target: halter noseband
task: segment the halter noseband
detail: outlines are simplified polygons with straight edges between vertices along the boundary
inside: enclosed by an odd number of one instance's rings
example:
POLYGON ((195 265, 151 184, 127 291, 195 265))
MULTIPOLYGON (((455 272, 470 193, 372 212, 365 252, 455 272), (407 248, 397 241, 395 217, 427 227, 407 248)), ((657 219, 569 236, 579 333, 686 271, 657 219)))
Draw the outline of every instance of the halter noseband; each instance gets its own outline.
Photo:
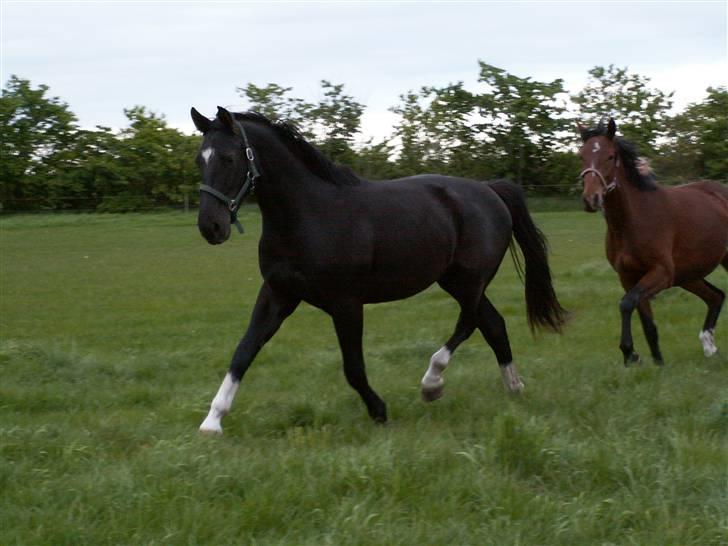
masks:
POLYGON ((257 179, 261 176, 257 167, 253 150, 249 143, 244 127, 239 121, 232 119, 242 138, 246 156, 248 163, 246 178, 242 186, 234 198, 231 199, 221 192, 210 186, 202 183, 199 187, 200 192, 206 192, 226 204, 230 212, 230 218, 231 224, 235 225, 239 233, 244 233, 243 228, 238 219, 237 214, 244 198, 248 195, 254 192, 257 179))
POLYGON ((597 175, 605 191, 605 194, 607 194, 614 190, 617 186, 617 178, 616 171, 613 179, 611 183, 607 183, 604 177, 600 171, 595 168, 592 167, 584 169, 579 176, 583 181, 585 174, 593 173, 597 175))

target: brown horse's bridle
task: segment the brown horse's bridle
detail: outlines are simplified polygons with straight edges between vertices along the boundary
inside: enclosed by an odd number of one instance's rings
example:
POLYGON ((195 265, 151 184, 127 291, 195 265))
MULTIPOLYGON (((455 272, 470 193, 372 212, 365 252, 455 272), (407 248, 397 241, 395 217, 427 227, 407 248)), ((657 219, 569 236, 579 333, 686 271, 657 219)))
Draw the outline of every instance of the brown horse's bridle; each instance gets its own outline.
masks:
POLYGON ((604 189, 605 194, 607 194, 614 190, 617 186, 617 181, 616 168, 614 177, 611 183, 607 183, 606 179, 598 169, 592 167, 582 170, 579 176, 583 183, 585 174, 593 173, 597 175, 604 189))

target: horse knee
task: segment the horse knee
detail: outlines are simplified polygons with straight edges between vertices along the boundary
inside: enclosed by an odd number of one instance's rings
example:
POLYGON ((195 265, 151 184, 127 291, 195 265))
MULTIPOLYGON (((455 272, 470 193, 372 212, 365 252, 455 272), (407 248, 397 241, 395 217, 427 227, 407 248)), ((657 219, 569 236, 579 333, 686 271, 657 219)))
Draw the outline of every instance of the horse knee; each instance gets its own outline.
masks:
POLYGON ((622 315, 629 314, 633 312, 639 301, 639 294, 630 290, 627 294, 621 298, 619 305, 619 310, 622 315))

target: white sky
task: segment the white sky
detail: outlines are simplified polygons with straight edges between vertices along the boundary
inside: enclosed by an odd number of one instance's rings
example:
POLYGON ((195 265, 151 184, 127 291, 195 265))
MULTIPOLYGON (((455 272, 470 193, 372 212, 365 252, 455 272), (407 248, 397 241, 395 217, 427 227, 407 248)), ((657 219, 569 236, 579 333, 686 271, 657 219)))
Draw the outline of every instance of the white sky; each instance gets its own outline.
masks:
POLYGON ((280 2, 206 1, 65 1, 1 0, 0 69, 3 87, 11 74, 50 86, 50 93, 67 102, 83 126, 126 126, 123 110, 139 104, 165 116, 171 125, 192 133, 189 111, 191 105, 212 116, 218 104, 243 111, 247 105, 234 89, 252 82, 260 86, 273 82, 294 88, 291 95, 315 102, 320 96, 320 79, 345 84, 345 91, 366 106, 363 122, 364 133, 378 138, 388 136, 394 116, 388 111, 407 90, 462 81, 472 90, 477 90, 478 59, 518 75, 544 81, 563 78, 569 91, 576 92, 587 82, 589 68, 610 63, 651 78, 653 87, 674 92, 677 107, 703 99, 707 87, 728 84, 727 0, 703 1, 486 1, 480 2, 288 1, 280 2))

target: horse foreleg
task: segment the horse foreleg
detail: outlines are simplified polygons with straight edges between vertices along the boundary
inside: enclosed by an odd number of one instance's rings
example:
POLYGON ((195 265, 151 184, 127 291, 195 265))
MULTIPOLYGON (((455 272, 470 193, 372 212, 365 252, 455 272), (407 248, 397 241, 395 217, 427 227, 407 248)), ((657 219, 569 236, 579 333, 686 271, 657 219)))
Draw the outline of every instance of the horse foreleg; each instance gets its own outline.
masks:
POLYGON ((706 357, 710 357, 717 353, 717 347, 715 343, 715 327, 723 304, 725 300, 725 293, 721 290, 702 278, 701 280, 695 281, 681 285, 681 287, 702 299, 708 307, 707 314, 701 331, 699 337, 706 357))
POLYGON ((644 299, 639 302, 638 311, 643 330, 653 358, 654 363, 659 366, 663 365, 663 360, 659 346, 658 337, 658 331, 653 319, 651 306, 649 300, 644 299))
POLYGON ((243 376, 262 347, 275 333, 285 319, 295 310, 300 301, 282 295, 274 291, 268 284, 264 283, 259 292, 248 328, 244 336, 239 343, 233 357, 229 370, 211 404, 209 412, 200 427, 200 431, 212 433, 222 433, 221 419, 229 412, 243 376))
POLYGON ((336 310, 331 313, 342 354, 345 377, 352 388, 357 391, 367 408, 370 417, 377 422, 383 423, 387 421, 386 406, 384 402, 369 385, 366 374, 362 346, 363 320, 363 306, 358 303, 354 304, 337 306, 336 310))
MULTIPOLYGON (((634 350, 631 328, 631 319, 633 311, 642 301, 646 302, 657 293, 670 285, 671 275, 665 267, 660 266, 652 269, 637 282, 634 286, 630 288, 620 302, 619 308, 622 322, 620 348, 623 354, 625 367, 640 362, 640 357, 634 350)), ((656 326, 654 332, 654 340, 657 341, 656 326)), ((649 317, 648 330, 650 322, 654 328, 654 324, 649 317)), ((646 332, 651 348, 650 335, 646 332)), ((624 285, 626 281, 622 280, 624 285)))

